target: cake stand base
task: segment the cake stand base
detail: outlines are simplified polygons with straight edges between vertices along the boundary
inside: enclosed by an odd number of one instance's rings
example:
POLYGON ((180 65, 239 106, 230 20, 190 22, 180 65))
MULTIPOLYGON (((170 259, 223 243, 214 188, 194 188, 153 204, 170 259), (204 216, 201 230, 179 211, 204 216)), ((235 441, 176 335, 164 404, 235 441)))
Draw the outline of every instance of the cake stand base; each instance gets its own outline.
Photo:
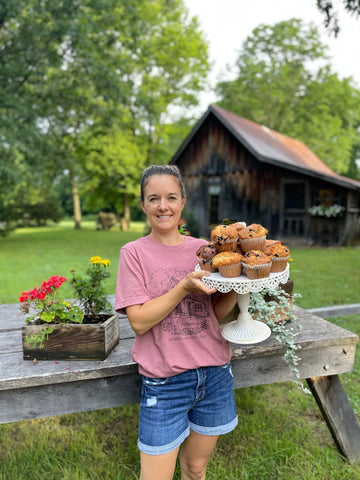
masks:
POLYGON ((240 312, 236 321, 231 322, 223 327, 222 334, 225 339, 231 342, 239 344, 252 344, 261 342, 267 339, 271 334, 271 330, 265 323, 253 319, 250 313, 248 312, 250 300, 250 292, 243 294, 237 293, 237 301, 240 312))
POLYGON ((237 320, 233 321, 223 327, 222 334, 225 339, 233 343, 242 344, 253 344, 261 342, 267 339, 271 334, 271 330, 265 323, 255 320, 251 319, 250 321, 237 320))

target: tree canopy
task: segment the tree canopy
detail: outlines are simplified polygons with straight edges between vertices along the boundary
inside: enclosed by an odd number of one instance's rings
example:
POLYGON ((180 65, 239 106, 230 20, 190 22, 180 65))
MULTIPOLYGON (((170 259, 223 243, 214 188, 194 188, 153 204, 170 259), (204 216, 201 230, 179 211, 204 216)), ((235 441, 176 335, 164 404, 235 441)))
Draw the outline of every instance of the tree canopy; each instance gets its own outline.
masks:
POLYGON ((216 90, 219 96, 221 106, 249 119, 304 142, 324 161, 332 168, 339 173, 347 172, 351 159, 354 144, 358 136, 358 128, 360 124, 360 113, 358 108, 360 97, 360 92, 355 86, 351 78, 341 79, 331 71, 325 46, 321 41, 317 27, 297 19, 277 23, 273 26, 265 25, 258 26, 245 41, 235 66, 235 80, 218 83, 216 90))
POLYGON ((146 164, 158 158, 158 147, 162 151, 169 108, 178 105, 185 107, 198 104, 197 93, 204 87, 209 69, 208 48, 196 20, 189 17, 181 0, 130 0, 126 2, 119 0, 19 0, 15 2, 0 1, 0 136, 1 179, 0 194, 3 207, 19 200, 12 187, 21 188, 24 196, 35 185, 48 192, 55 178, 67 177, 73 186, 74 209, 80 216, 79 193, 90 191, 105 203, 111 197, 100 186, 107 176, 106 185, 120 181, 121 191, 132 194, 141 169, 146 164), (100 164, 102 175, 95 181, 92 177, 98 174, 100 164))

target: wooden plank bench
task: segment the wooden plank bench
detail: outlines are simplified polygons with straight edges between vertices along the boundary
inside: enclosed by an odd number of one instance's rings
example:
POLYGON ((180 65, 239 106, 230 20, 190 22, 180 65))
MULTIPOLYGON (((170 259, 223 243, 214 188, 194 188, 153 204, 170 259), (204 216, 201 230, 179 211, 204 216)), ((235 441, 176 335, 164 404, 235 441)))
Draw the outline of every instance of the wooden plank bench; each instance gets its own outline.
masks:
MULTIPOLYGON (((17 421, 120 406, 140 401, 140 378, 137 372, 137 365, 131 359, 130 350, 133 343, 134 334, 125 317, 120 317, 120 342, 105 361, 40 361, 36 363, 23 360, 20 329, 24 322, 17 304, 0 305, 0 424, 17 421)), ((299 354, 301 361, 299 367, 301 379, 306 379, 326 421, 331 433, 340 452, 351 464, 360 460, 360 428, 350 403, 337 375, 353 371, 356 349, 359 338, 356 334, 332 324, 310 312, 294 306, 294 312, 302 328, 297 340, 301 347, 299 354)), ((285 350, 271 335, 266 341, 252 345, 232 345, 233 357, 234 388, 239 388, 293 380, 292 374, 282 357, 285 350)))

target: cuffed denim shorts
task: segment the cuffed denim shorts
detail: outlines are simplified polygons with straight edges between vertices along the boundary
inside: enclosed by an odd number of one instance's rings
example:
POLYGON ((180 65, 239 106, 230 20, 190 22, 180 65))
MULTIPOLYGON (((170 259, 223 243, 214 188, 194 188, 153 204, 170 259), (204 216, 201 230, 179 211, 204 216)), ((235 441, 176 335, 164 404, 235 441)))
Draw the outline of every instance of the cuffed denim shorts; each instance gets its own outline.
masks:
POLYGON ((178 447, 190 433, 190 429, 204 435, 216 435, 228 433, 236 427, 238 421, 236 412, 233 388, 233 379, 230 362, 222 366, 206 367, 189 370, 175 376, 164 378, 158 378, 142 377, 142 384, 140 410, 138 447, 142 452, 152 455, 158 455, 167 453, 178 447))

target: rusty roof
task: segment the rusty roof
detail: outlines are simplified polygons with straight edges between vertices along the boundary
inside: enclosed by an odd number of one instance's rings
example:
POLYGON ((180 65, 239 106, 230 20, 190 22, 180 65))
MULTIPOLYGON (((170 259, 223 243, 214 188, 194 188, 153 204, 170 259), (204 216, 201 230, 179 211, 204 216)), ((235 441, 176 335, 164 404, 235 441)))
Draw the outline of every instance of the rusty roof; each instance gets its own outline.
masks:
POLYGON ((277 165, 281 167, 290 169, 313 176, 325 179, 328 181, 339 184, 348 188, 360 190, 360 182, 350 178, 339 175, 332 170, 302 142, 282 134, 262 125, 253 122, 215 105, 210 105, 207 111, 194 128, 189 136, 177 152, 172 161, 174 163, 180 154, 191 140, 209 114, 214 114, 219 121, 260 161, 277 165))

